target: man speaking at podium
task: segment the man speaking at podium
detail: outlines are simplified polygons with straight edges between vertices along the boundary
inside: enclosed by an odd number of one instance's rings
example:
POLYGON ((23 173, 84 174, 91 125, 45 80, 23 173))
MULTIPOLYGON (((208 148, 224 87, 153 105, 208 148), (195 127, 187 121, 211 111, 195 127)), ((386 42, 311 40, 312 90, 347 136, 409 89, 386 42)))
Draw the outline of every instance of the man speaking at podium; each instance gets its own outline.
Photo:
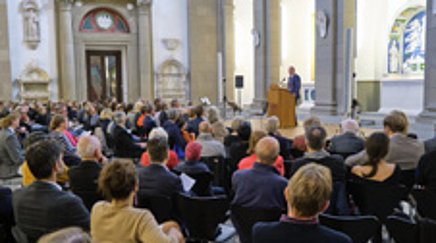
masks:
POLYGON ((290 66, 288 69, 289 76, 288 79, 287 85, 289 92, 295 96, 295 104, 297 107, 300 97, 301 79, 299 75, 297 74, 294 66, 290 66))

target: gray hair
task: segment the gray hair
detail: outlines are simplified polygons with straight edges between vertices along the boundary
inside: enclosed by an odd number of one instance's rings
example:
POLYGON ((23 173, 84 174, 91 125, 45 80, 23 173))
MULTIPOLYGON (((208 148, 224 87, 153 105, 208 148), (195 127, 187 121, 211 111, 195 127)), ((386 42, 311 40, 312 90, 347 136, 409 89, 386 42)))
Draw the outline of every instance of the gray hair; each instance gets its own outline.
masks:
POLYGON ((126 115, 125 113, 121 111, 117 111, 116 113, 115 111, 114 117, 114 121, 117 125, 124 124, 126 120, 126 115))
POLYGON ((279 127, 280 123, 279 119, 275 116, 270 116, 272 117, 268 117, 266 121, 266 125, 265 130, 266 128, 267 133, 276 133, 279 127))
POLYGON ((341 122, 341 129, 343 133, 348 132, 357 133, 359 130, 359 125, 357 121, 353 119, 346 119, 341 122))
POLYGON ((181 115, 181 111, 180 109, 172 108, 166 111, 169 121, 170 120, 175 120, 181 115))
POLYGON ((166 139, 164 140, 168 141, 168 135, 166 131, 161 127, 157 127, 157 128, 152 129, 150 133, 149 132, 148 140, 156 138, 166 139))
POLYGON ((221 120, 220 113, 219 109, 215 106, 211 106, 207 111, 207 116, 210 123, 212 124, 216 122, 221 120))
POLYGON ((77 144, 77 152, 81 158, 90 158, 95 157, 95 154, 97 150, 101 149, 101 145, 100 142, 96 136, 88 135, 89 136, 84 136, 80 138, 77 144))
POLYGON ((231 124, 230 128, 231 126, 232 131, 237 131, 239 128, 242 122, 245 121, 243 117, 241 116, 237 116, 235 117, 234 117, 231 123, 231 124))

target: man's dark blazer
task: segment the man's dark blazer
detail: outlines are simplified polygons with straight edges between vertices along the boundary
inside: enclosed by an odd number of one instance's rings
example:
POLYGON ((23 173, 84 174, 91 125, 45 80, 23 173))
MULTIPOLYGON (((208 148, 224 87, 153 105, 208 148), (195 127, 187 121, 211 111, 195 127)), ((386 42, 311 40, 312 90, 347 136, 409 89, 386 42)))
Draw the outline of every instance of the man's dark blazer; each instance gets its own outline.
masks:
POLYGON ((28 238, 35 240, 47 233, 55 231, 66 227, 75 226, 81 227, 86 230, 89 230, 90 224, 90 216, 81 199, 70 192, 65 192, 56 187, 56 185, 40 181, 36 181, 29 186, 18 190, 13 193, 13 207, 16 224, 20 230, 24 232, 28 238))
POLYGON ((186 144, 185 140, 184 140, 179 127, 178 128, 177 124, 170 120, 168 120, 164 122, 162 126, 164 128, 168 135, 168 143, 171 149, 174 150, 175 146, 176 146, 180 149, 184 150, 186 145, 186 144))
POLYGON ((346 133, 336 136, 335 136, 330 140, 330 144, 328 148, 329 152, 337 154, 355 154, 363 150, 365 145, 365 141, 361 138, 350 132, 346 132, 346 133))
POLYGON ((291 172, 291 177, 294 175, 299 168, 310 163, 315 163, 319 165, 322 165, 330 169, 330 170, 332 174, 332 178, 334 182, 345 182, 346 170, 343 158, 341 156, 337 155, 330 155, 321 158, 317 158, 303 157, 296 160, 292 167, 291 172))
POLYGON ((268 135, 273 137, 276 138, 279 143, 280 147, 280 156, 282 156, 284 160, 289 160, 290 158, 290 153, 293 141, 290 139, 289 139, 277 134, 270 133, 268 135))
POLYGON ((10 188, 0 186, 0 224, 11 226, 14 224, 13 214, 12 203, 12 192, 10 188))
POLYGON ((174 169, 177 172, 188 174, 196 174, 201 173, 210 172, 209 167, 204 163, 200 161, 186 161, 177 165, 174 169))
POLYGON ((136 144, 132 136, 127 130, 120 126, 116 125, 113 132, 113 138, 115 149, 114 153, 116 157, 125 158, 140 158, 142 154, 144 151, 141 147, 136 144))
POLYGON ((165 167, 159 164, 152 164, 147 167, 142 168, 138 170, 139 184, 139 188, 140 192, 146 195, 157 197, 161 196, 170 198, 174 197, 177 193, 182 191, 182 186, 181 181, 178 176, 171 172, 165 167))
POLYGON ((98 192, 98 178, 101 170, 101 166, 98 162, 94 161, 82 161, 78 166, 72 167, 69 169, 68 173, 70 181, 70 185, 71 191, 80 197, 83 201, 88 210, 92 210, 91 209, 94 203, 100 200, 103 200, 103 196, 98 192))

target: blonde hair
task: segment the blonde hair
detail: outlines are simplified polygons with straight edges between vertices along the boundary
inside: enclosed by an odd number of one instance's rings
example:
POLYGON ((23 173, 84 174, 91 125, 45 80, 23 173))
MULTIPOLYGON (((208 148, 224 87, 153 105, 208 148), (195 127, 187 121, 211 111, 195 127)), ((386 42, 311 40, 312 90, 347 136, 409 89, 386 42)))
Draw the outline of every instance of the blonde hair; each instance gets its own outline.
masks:
POLYGON ((4 129, 10 127, 15 120, 19 119, 19 117, 20 117, 18 113, 12 113, 7 116, 1 119, 0 120, 0 128, 4 129))
POLYGON ((100 118, 102 119, 106 119, 107 120, 112 119, 113 115, 113 113, 111 109, 110 108, 106 108, 102 110, 100 114, 100 118))
POLYGON ((90 236, 84 231, 81 228, 77 227, 68 227, 45 235, 38 240, 38 243, 91 243, 92 241, 90 236))
POLYGON ((326 204, 330 199, 332 191, 332 178, 330 170, 326 167, 312 163, 311 163, 300 168, 288 182, 287 193, 288 198, 287 198, 289 206, 292 207, 297 217, 313 217, 322 211, 326 204))
POLYGON ((249 142, 248 154, 253 154, 255 153, 255 149, 258 142, 263 138, 267 136, 267 134, 265 131, 259 130, 253 131, 250 137, 249 142))
POLYGON ((62 123, 66 122, 66 120, 64 116, 62 115, 57 114, 55 115, 54 115, 50 122, 50 130, 52 130, 52 131, 58 128, 62 123))

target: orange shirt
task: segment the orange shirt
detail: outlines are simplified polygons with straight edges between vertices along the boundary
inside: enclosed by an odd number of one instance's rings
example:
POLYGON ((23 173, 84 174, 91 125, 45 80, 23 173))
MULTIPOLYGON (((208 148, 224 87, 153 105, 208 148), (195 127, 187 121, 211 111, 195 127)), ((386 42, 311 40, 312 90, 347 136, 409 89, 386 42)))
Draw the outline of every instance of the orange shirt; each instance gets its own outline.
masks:
MULTIPOLYGON (((170 150, 168 153, 168 160, 166 166, 171 170, 176 167, 179 162, 177 155, 174 151, 170 150)), ((149 156, 147 152, 144 152, 141 157, 140 164, 145 167, 149 166, 150 164, 150 160, 149 156)))
MULTIPOLYGON (((239 170, 250 169, 252 168, 257 159, 256 155, 255 154, 251 154, 253 155, 244 158, 239 162, 238 167, 239 170)), ((274 166, 280 174, 281 175, 283 176, 284 174, 284 161, 282 157, 283 156, 278 156, 274 164, 274 166)))

